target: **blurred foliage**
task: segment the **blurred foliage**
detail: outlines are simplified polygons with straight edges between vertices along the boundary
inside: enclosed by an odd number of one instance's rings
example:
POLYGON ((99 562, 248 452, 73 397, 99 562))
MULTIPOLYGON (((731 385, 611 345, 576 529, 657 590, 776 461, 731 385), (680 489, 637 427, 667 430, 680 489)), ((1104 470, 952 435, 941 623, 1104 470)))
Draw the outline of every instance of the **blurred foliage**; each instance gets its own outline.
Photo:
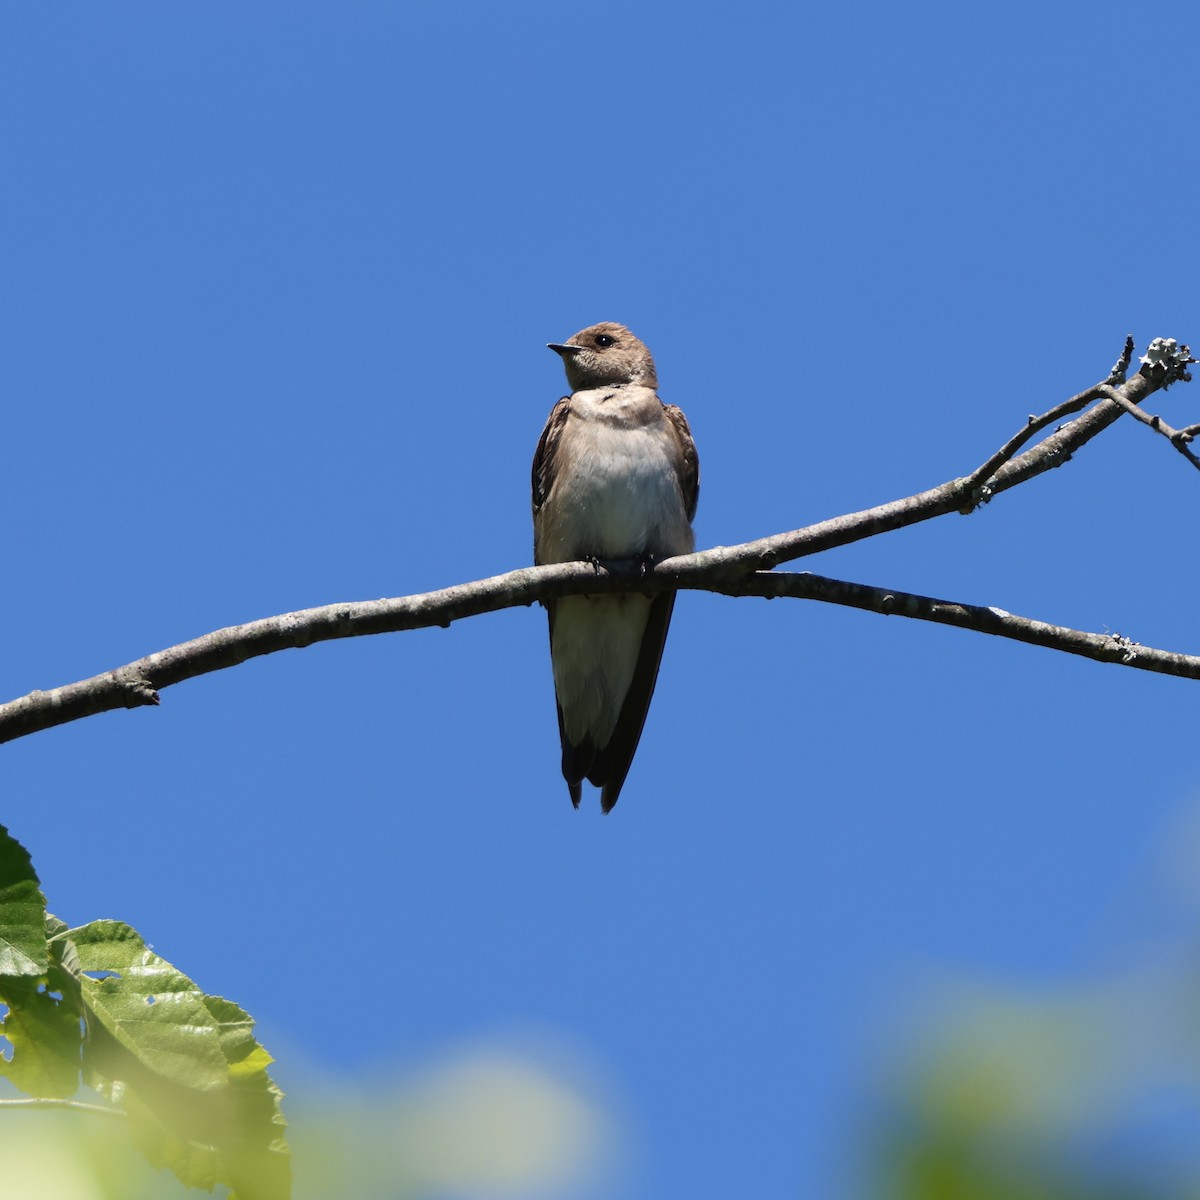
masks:
MULTIPOLYGON (((620 1142, 592 1098, 594 1088, 571 1062, 528 1046, 518 1050, 476 1046, 455 1054, 425 1072, 410 1073, 400 1087, 392 1080, 375 1088, 362 1081, 352 1094, 327 1079, 306 1079, 291 1128, 296 1141, 296 1200, 427 1200, 432 1197, 477 1200, 535 1200, 611 1193, 602 1171, 610 1170, 620 1142)), ((91 1112, 11 1111, 0 1122, 0 1194, 60 1200, 184 1200, 193 1193, 154 1168, 138 1151, 134 1134, 123 1118, 91 1112)))
POLYGON ((1155 976, 1130 987, 1099 987, 1068 998, 1031 999, 955 994, 944 1021, 914 1049, 890 1085, 875 1127, 872 1194, 884 1200, 1198 1200, 1200 1196, 1200 1076, 1195 1072, 1194 1022, 1163 1023, 1160 988, 1191 993, 1185 979, 1155 976))

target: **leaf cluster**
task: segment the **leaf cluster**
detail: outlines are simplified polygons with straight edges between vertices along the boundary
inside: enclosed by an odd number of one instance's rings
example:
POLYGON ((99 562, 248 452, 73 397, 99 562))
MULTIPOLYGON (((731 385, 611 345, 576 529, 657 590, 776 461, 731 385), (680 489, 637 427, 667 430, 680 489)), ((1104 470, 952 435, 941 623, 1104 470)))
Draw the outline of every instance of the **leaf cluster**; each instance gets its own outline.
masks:
POLYGON ((204 993, 193 981, 149 948, 134 928, 116 920, 98 920, 72 928, 49 913, 29 853, 0 825, 0 1002, 5 1010, 0 1028, 9 1052, 0 1058, 0 1075, 32 1099, 0 1101, 3 1105, 86 1106, 73 1098, 86 1088, 107 1102, 107 1110, 124 1117, 139 1148, 155 1166, 169 1168, 185 1185, 210 1189, 223 1183, 238 1200, 287 1200, 292 1177, 279 1089, 266 1073, 272 1058, 253 1036, 254 1021, 236 1003, 204 993))

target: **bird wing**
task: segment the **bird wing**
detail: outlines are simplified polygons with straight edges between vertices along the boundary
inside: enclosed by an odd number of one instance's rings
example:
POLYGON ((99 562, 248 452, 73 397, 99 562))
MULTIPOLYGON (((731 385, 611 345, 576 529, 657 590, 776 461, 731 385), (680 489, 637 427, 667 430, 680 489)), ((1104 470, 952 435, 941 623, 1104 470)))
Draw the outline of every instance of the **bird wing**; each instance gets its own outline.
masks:
POLYGON ((673 405, 664 405, 664 413, 675 436, 680 451, 680 485, 689 522, 694 519, 698 501, 700 482, 700 475, 698 455, 693 437, 686 418, 681 409, 673 405))
POLYGON ((638 746, 655 687, 675 600, 675 593, 664 593, 652 599, 633 677, 612 734, 606 747, 594 752, 587 777, 593 784, 602 788, 601 803, 603 812, 608 813, 616 803, 638 746))
MULTIPOLYGON (((569 412, 570 397, 563 397, 553 407, 540 437, 532 464, 531 480, 532 488, 532 507, 535 520, 551 489, 557 472, 558 449, 569 412)), ((539 564, 535 537, 535 563, 539 564)))

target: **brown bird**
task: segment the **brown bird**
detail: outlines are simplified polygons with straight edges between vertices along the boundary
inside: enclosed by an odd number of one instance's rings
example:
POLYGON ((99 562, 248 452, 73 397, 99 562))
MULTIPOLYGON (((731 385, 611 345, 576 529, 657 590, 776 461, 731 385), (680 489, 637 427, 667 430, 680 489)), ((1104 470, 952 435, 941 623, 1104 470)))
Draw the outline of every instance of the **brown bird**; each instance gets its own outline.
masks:
MULTIPOLYGON (((693 438, 682 411, 659 400, 655 366, 648 348, 623 325, 607 322, 582 330, 565 343, 548 346, 562 357, 571 394, 554 405, 538 444, 532 471, 535 564, 595 559, 659 559, 693 551, 692 527, 699 490, 699 465, 693 438)), ((617 801, 638 744, 654 689, 675 598, 672 592, 650 597, 636 594, 567 597, 547 602, 564 776, 574 805, 579 806, 583 779, 601 788, 601 807, 607 814, 617 801)))

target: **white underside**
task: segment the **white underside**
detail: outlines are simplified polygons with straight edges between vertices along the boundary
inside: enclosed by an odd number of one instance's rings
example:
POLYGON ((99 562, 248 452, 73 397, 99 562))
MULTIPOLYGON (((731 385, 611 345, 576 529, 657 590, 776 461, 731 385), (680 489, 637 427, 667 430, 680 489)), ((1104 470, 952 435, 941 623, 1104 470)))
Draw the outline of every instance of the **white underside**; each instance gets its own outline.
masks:
POLYGON ((584 557, 617 558, 651 554, 660 557, 691 551, 693 539, 679 482, 679 448, 656 396, 648 389, 635 388, 619 394, 577 393, 564 437, 559 473, 538 519, 538 549, 540 562, 572 561, 584 557))

